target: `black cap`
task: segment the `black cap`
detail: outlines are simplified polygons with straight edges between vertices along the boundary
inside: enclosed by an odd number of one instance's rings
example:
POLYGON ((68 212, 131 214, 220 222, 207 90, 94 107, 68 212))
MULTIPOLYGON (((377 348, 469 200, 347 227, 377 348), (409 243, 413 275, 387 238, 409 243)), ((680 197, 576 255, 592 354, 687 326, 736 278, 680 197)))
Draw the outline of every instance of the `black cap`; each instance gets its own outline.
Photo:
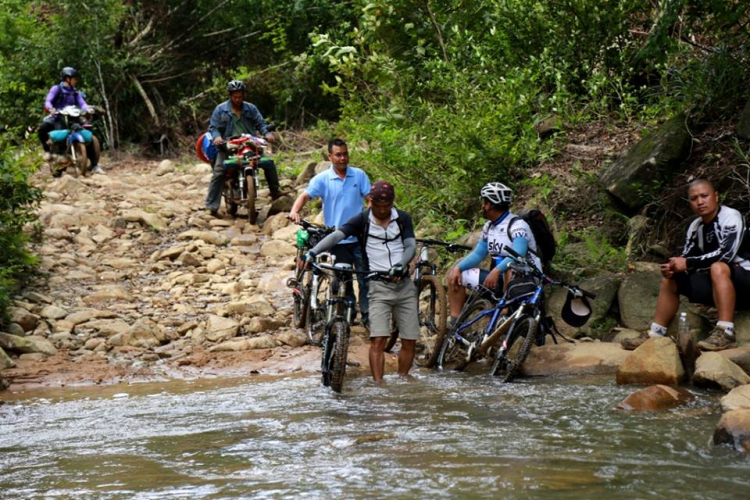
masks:
POLYGON ((563 320, 569 325, 576 328, 579 328, 585 325, 592 313, 591 307, 587 299, 583 296, 577 296, 572 292, 568 290, 566 301, 561 314, 563 320))

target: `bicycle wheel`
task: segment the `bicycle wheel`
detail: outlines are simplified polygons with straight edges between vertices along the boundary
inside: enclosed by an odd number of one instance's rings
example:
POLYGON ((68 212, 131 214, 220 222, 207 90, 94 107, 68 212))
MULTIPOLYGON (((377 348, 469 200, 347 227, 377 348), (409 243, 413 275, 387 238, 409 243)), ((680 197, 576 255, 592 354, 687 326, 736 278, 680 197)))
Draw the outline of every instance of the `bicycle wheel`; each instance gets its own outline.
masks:
POLYGON ((296 283, 293 289, 294 308, 293 323, 296 328, 304 328, 306 324, 310 302, 309 298, 311 291, 311 272, 303 267, 297 269, 296 278, 296 283))
MULTIPOLYGON (((445 336, 436 360, 436 364, 439 369, 463 370, 468 365, 469 361, 467 358, 469 346, 464 344, 457 336, 455 330, 450 332, 445 336)), ((480 313, 493 307, 491 302, 486 299, 478 299, 474 301, 460 314, 456 324, 460 325, 473 319, 480 313)), ((481 338, 487 327, 491 319, 491 315, 487 315, 474 323, 460 332, 461 337, 469 342, 473 342, 481 338)))
POLYGON ((422 277, 418 297, 420 332, 420 338, 416 344, 415 362, 417 366, 434 367, 443 341, 445 337, 447 329, 446 295, 444 287, 437 276, 428 275, 422 277))
POLYGON ((306 329, 309 342, 312 345, 320 345, 324 333, 325 327, 327 307, 326 306, 326 298, 327 280, 321 276, 319 276, 315 285, 311 285, 310 291, 307 299, 308 304, 306 325, 306 329), (316 297, 316 307, 312 307, 312 298, 316 297))
POLYGON ((338 319, 334 322, 331 334, 333 337, 333 350, 329 369, 330 375, 330 386, 334 392, 340 393, 342 390, 346 369, 349 341, 349 324, 344 320, 338 319))
POLYGON ((490 375, 501 377, 502 382, 510 382, 519 372, 536 338, 537 323, 535 319, 529 316, 523 316, 514 322, 507 337, 509 339, 507 349, 503 352, 498 351, 491 368, 490 375))

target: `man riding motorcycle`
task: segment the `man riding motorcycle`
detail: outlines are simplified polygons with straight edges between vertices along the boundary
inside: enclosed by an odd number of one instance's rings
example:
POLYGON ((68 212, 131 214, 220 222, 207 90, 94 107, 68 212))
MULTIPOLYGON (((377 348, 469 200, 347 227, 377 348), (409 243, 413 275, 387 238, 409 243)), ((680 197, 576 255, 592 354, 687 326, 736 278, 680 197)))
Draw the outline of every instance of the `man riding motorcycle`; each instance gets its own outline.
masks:
MULTIPOLYGON (((79 80, 80 76, 76 69, 71 67, 64 67, 61 73, 61 82, 51 88, 45 100, 44 111, 49 114, 43 120, 38 130, 38 136, 44 150, 44 161, 50 161, 52 157, 50 147, 48 143, 50 132, 64 127, 61 118, 56 112, 67 106, 76 106, 84 112, 91 110, 76 86, 79 80)), ((90 172, 100 174, 105 173, 98 164, 99 158, 99 153, 92 142, 86 145, 87 158, 91 161, 90 172)), ((55 175, 60 175, 63 171, 58 171, 55 175)))
MULTIPOLYGON (((217 216, 220 205, 225 173, 223 164, 227 157, 226 149, 221 147, 229 138, 245 134, 262 134, 267 141, 274 142, 276 137, 270 132, 268 127, 257 107, 250 103, 244 101, 245 93, 247 88, 244 82, 237 80, 228 82, 227 89, 230 98, 216 107, 212 114, 209 129, 213 144, 217 147, 217 155, 213 163, 213 174, 209 187, 205 204, 207 209, 213 216, 217 216)), ((261 160, 258 165, 264 172, 271 192, 271 196, 274 200, 282 196, 279 187, 278 176, 274 162, 270 160, 261 160)))

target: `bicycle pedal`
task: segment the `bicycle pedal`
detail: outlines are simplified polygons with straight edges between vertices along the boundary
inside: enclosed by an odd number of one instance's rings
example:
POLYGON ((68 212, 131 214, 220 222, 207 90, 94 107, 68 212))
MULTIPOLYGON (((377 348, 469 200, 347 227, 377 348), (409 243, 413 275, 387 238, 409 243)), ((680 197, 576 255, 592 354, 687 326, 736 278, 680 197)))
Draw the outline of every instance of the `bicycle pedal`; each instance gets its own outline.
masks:
POLYGON ((346 364, 346 366, 355 367, 360 367, 361 365, 361 363, 357 362, 347 361, 346 364))

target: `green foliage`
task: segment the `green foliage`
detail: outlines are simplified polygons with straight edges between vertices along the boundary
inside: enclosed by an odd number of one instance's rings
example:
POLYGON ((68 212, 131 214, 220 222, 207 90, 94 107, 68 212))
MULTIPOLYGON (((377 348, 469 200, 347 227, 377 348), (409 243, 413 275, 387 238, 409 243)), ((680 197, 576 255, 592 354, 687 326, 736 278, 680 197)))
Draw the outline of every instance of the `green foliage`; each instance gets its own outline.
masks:
POLYGON ((8 146, 6 139, 0 137, 0 201, 0 271, 0 324, 5 318, 5 311, 19 284, 30 277, 37 263, 36 258, 30 254, 27 248, 30 239, 29 234, 36 220, 36 210, 42 197, 41 190, 28 184, 28 177, 35 167, 22 150, 8 146))
POLYGON ((561 250, 556 256, 552 266, 558 271, 573 275, 579 274, 582 270, 587 268, 613 272, 624 272, 627 267, 627 255, 625 249, 613 245, 605 235, 593 230, 575 235, 580 242, 569 244, 572 235, 564 231, 557 239, 558 246, 561 250))

